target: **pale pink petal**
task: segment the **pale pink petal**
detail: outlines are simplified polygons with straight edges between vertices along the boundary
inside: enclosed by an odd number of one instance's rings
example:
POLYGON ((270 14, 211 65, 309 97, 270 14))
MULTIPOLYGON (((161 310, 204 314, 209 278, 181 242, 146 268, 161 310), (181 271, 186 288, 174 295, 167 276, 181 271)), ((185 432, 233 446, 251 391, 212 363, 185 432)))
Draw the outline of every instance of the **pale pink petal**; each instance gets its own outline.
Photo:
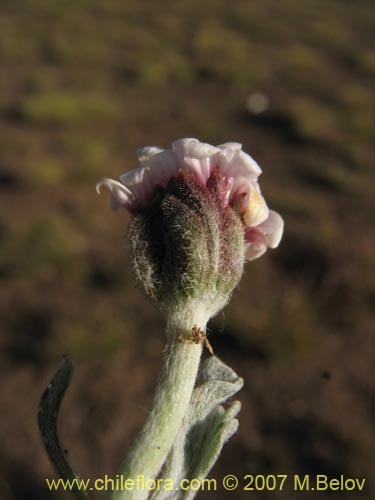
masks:
POLYGON ((247 260, 252 260, 261 256, 266 251, 267 247, 275 248, 279 243, 282 236, 284 223, 279 214, 269 210, 260 190, 257 179, 261 172, 259 165, 247 154, 242 151, 242 144, 233 142, 225 143, 215 147, 193 138, 185 138, 174 142, 171 149, 164 149, 156 147, 141 148, 137 152, 141 167, 126 173, 120 176, 120 182, 110 179, 102 179, 97 185, 97 192, 103 184, 111 191, 111 205, 113 209, 123 206, 133 213, 150 201, 157 187, 166 188, 170 179, 177 175, 179 169, 193 175, 205 185, 215 167, 219 167, 225 179, 227 200, 240 216, 244 225, 245 247, 245 255, 247 260))
POLYGON ((134 202, 137 206, 141 205, 145 205, 149 200, 152 195, 155 186, 152 175, 150 171, 150 167, 141 167, 125 173, 120 176, 120 180, 122 184, 132 192, 134 197, 134 202))
POLYGON ((230 177, 230 182, 228 185, 228 189, 230 190, 228 194, 229 200, 231 204, 240 215, 243 215, 246 210, 248 206, 249 201, 250 193, 252 189, 252 183, 245 177, 239 176, 234 177, 230 177))
POLYGON ((154 187, 159 186, 165 188, 171 178, 177 174, 178 170, 178 163, 177 158, 175 154, 172 150, 161 150, 160 152, 153 155, 143 164, 149 166, 150 174, 154 187))
POLYGON ((244 177, 253 182, 256 182, 258 177, 261 173, 261 170, 257 163, 247 154, 239 150, 234 151, 229 148, 227 149, 223 149, 219 159, 219 165, 223 173, 227 177, 244 177))
POLYGON ((276 248, 279 244, 283 234, 284 226, 284 222, 281 216, 277 212, 270 210, 268 218, 262 223, 257 227, 264 235, 265 241, 268 247, 272 248, 276 248))
POLYGON ((265 253, 267 249, 267 246, 264 235, 262 233, 258 228, 249 228, 245 233, 245 260, 253 260, 259 257, 265 253))
POLYGON ((196 175, 202 183, 206 183, 211 174, 213 167, 219 164, 218 155, 221 151, 220 149, 209 144, 201 142, 199 140, 192 138, 184 138, 176 141, 172 143, 172 148, 176 155, 179 167, 186 172, 196 175))
POLYGON ((204 159, 212 156, 219 152, 219 149, 207 143, 199 142, 198 140, 198 143, 192 142, 189 143, 187 150, 187 157, 195 158, 200 159, 204 159))
POLYGON ((267 247, 266 244, 256 243, 245 245, 245 260, 254 260, 260 257, 267 251, 267 247))
POLYGON ((242 145, 243 144, 233 142, 229 142, 217 146, 220 150, 221 156, 225 156, 225 160, 223 157, 219 162, 220 165, 226 165, 226 166, 231 163, 233 159, 236 155, 238 151, 241 151, 242 145))
POLYGON ((185 158, 184 164, 182 170, 197 176, 200 181, 205 184, 210 176, 213 168, 217 163, 212 155, 211 157, 201 159, 193 158, 185 158))
POLYGON ((230 194, 233 190, 233 188, 235 181, 233 177, 229 177, 231 178, 225 178, 226 182, 226 189, 227 187, 226 198, 227 202, 230 203, 230 194))
POLYGON ((182 168, 184 164, 186 156, 188 156, 187 151, 191 148, 191 144, 195 144, 200 142, 197 139, 193 138, 185 138, 174 141, 172 144, 172 149, 175 153, 177 157, 180 169, 181 168, 182 168))
POLYGON ((240 163, 242 167, 247 169, 248 173, 257 177, 262 173, 262 170, 256 161, 248 154, 242 151, 239 151, 238 154, 239 158, 238 159, 239 165, 240 163))
POLYGON ((134 197, 134 208, 145 205, 149 202, 157 186, 165 188, 169 180, 176 174, 178 169, 176 155, 170 150, 161 150, 159 151, 153 151, 153 154, 143 161, 143 166, 125 173, 120 176, 120 180, 123 185, 131 191, 134 197))
POLYGON ((230 147, 219 147, 219 165, 224 172, 224 168, 225 169, 229 171, 229 165, 230 165, 238 150, 234 149, 230 147))
POLYGON ((172 143, 172 148, 177 157, 179 167, 183 170, 193 173, 196 173, 202 182, 205 182, 208 178, 212 169, 218 162, 214 158, 215 155, 221 151, 219 149, 209 144, 201 142, 193 138, 184 138, 176 141, 172 143), (199 163, 200 160, 203 163, 199 163))
POLYGON ((112 210, 115 210, 121 206, 130 209, 133 205, 135 201, 135 197, 131 190, 118 181, 106 178, 104 178, 96 184, 96 188, 98 195, 100 192, 100 190, 103 185, 109 189, 111 193, 110 202, 112 210))

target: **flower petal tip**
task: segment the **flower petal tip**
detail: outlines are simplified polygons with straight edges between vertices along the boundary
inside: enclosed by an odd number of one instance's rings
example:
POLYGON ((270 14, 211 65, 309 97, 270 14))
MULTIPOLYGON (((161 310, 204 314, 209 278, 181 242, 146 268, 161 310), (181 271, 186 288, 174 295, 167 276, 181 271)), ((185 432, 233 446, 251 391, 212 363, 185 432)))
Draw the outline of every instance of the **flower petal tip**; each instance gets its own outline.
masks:
POLYGON ((97 194, 101 195, 100 194, 100 190, 103 184, 104 179, 102 179, 96 183, 96 190, 97 194))
POLYGON ((282 217, 276 212, 270 209, 269 215, 266 221, 261 224, 262 230, 266 240, 267 246, 273 249, 278 247, 282 237, 284 229, 284 221, 282 217))

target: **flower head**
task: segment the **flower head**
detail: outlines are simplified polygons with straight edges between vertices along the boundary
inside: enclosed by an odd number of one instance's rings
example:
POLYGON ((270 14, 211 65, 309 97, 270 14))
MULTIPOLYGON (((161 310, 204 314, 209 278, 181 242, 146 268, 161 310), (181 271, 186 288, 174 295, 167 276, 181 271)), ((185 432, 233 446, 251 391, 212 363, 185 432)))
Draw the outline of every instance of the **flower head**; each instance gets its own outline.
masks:
POLYGON ((132 215, 129 240, 133 258, 133 266, 137 277, 148 294, 162 304, 170 308, 172 304, 199 301, 214 314, 225 304, 241 276, 244 260, 252 260, 263 254, 269 248, 275 248, 279 243, 283 230, 283 220, 276 212, 269 210, 260 190, 258 180, 261 170, 257 163, 241 149, 241 143, 226 143, 216 147, 193 139, 181 139, 174 142, 171 149, 147 147, 137 151, 141 167, 121 175, 120 180, 102 179, 97 185, 97 192, 104 185, 111 191, 111 205, 114 210, 120 207, 126 208, 132 215))
POLYGON ((120 207, 128 209, 132 214, 136 214, 149 204, 158 188, 165 189, 169 181, 181 172, 193 175, 202 185, 206 185, 215 167, 219 167, 225 182, 225 200, 235 211, 240 217, 243 225, 245 242, 245 260, 252 260, 260 256, 269 248, 276 248, 281 240, 283 229, 283 221, 279 214, 269 209, 261 193, 258 178, 262 171, 258 164, 247 154, 242 151, 242 145, 234 142, 213 146, 191 138, 176 140, 172 145, 172 149, 164 149, 156 147, 145 147, 137 151, 138 156, 141 166, 120 176, 120 181, 105 178, 97 183, 97 192, 104 185, 111 190, 111 205, 114 210, 120 207))

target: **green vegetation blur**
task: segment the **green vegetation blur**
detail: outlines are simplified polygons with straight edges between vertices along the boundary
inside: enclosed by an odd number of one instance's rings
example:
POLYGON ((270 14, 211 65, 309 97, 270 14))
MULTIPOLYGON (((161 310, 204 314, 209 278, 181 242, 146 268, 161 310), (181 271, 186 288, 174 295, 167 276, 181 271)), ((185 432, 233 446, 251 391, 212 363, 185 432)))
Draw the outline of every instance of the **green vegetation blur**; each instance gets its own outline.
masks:
MULTIPOLYGON (((65 401, 60 422, 63 439, 79 475, 93 478, 114 472, 150 407, 163 347, 163 318, 134 285, 126 242, 127 213, 110 213, 107 191, 97 196, 94 183, 102 177, 114 178, 137 165, 135 149, 148 145, 167 147, 178 137, 194 137, 213 144, 238 140, 264 169, 260 180, 267 203, 285 218, 285 235, 279 248, 246 265, 245 274, 228 307, 209 324, 209 339, 217 355, 245 378, 239 433, 229 442, 211 476, 220 478, 227 474, 329 474, 371 478, 371 404, 374 377, 371 369, 374 287, 373 184, 372 174, 374 120, 372 95, 375 67, 373 47, 374 11, 371 1, 304 0, 141 2, 133 0, 1 0, 0 5, 0 385, 0 471, 0 497, 6 500, 50 499, 44 478, 54 476, 39 439, 36 421, 37 401, 63 352, 76 362, 76 374, 65 401)), ((300 492, 258 492, 258 499, 300 498, 300 492)), ((219 498, 216 493, 201 493, 197 499, 219 498)), ((233 498, 233 493, 221 491, 220 499, 233 498)), ((65 492, 53 493, 56 499, 68 498, 65 492)), ((304 493, 304 500, 315 498, 314 492, 304 493)), ((247 498, 246 492, 235 492, 238 499, 247 498)), ((339 498, 357 498, 354 493, 339 498)))

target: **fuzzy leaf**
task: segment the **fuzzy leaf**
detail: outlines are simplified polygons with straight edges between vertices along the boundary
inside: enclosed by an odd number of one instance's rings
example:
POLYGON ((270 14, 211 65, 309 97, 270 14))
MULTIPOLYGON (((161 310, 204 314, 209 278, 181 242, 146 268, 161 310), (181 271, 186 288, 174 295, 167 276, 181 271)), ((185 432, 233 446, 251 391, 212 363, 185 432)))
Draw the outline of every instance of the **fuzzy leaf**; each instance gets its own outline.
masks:
MULTIPOLYGON (((225 443, 236 431, 238 427, 238 422, 235 418, 239 411, 241 406, 238 401, 233 402, 227 409, 221 405, 242 388, 243 380, 237 376, 235 372, 216 357, 212 356, 202 363, 187 413, 173 446, 165 463, 160 477, 167 479, 172 479, 177 488, 182 479, 204 479, 215 463, 225 443)), ((193 499, 197 491, 156 491, 149 497, 153 500, 189 500, 193 499)))

